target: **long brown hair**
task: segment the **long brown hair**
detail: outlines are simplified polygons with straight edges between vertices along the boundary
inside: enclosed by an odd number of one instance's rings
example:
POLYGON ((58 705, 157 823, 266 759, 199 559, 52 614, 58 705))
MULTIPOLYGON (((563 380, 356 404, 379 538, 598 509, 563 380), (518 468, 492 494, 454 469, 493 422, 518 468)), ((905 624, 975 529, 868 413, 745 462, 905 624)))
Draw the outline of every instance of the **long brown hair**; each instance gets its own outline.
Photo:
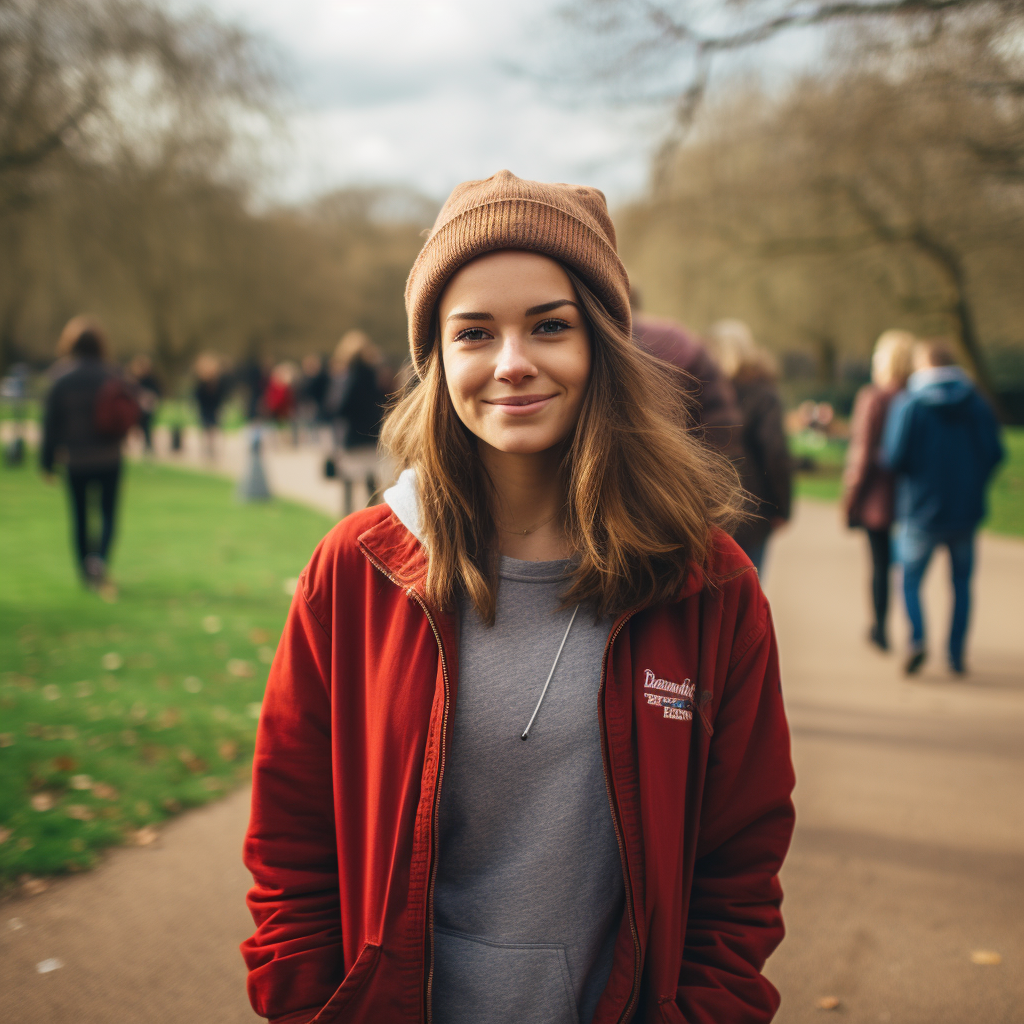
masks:
MULTIPOLYGON (((592 352, 591 374, 577 426, 565 443, 560 472, 564 490, 563 525, 574 557, 562 601, 567 607, 582 601, 599 615, 610 615, 676 597, 692 562, 706 563, 712 527, 730 525, 742 516, 737 475, 730 462, 692 436, 676 370, 644 352, 620 327, 585 283, 565 266, 589 327, 592 352)), ((485 622, 494 622, 498 581, 497 533, 492 510, 492 489, 476 449, 476 438, 459 420, 448 393, 440 351, 439 330, 435 325, 432 351, 422 381, 413 380, 389 411, 382 430, 382 443, 403 467, 415 467, 425 543, 428 552, 427 597, 441 607, 449 607, 461 593, 468 596, 485 622)))

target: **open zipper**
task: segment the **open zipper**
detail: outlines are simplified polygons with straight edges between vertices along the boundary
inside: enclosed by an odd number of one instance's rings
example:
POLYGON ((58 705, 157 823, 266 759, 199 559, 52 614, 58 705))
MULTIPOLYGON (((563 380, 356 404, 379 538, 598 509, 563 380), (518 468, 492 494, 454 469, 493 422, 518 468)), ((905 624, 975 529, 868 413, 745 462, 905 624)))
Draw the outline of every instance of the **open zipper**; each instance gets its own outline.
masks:
POLYGON ((438 648, 442 671, 444 690, 444 702, 441 727, 440 748, 433 800, 432 815, 432 848, 431 867, 427 895, 428 917, 427 927, 429 947, 429 966, 426 985, 426 1020, 429 1024, 432 1018, 432 987, 434 968, 434 918, 433 895, 438 863, 439 797, 446 752, 445 741, 450 704, 451 689, 446 657, 441 636, 429 607, 414 588, 406 587, 373 556, 364 545, 360 545, 367 558, 382 574, 416 601, 422 609, 432 629, 438 648))
POLYGON ((604 778, 611 812, 613 828, 619 849, 624 881, 626 908, 634 946, 634 972, 633 985, 624 1011, 618 1019, 618 1024, 628 1021, 634 1010, 640 994, 641 952, 625 846, 608 768, 609 756, 604 710, 604 697, 607 674, 607 660, 614 641, 637 611, 633 611, 624 615, 610 635, 606 645, 598 698, 604 778))
MULTIPOLYGON (((445 743, 451 693, 447 662, 441 636, 429 607, 414 588, 406 587, 373 556, 364 545, 360 545, 368 560, 390 581, 403 590, 420 605, 432 629, 438 648, 443 677, 444 697, 439 755, 432 809, 432 860, 427 895, 428 917, 427 926, 429 949, 429 965, 426 986, 426 1000, 425 1011, 427 1024, 432 1020, 432 986, 434 970, 434 911, 433 896, 438 864, 439 798, 446 753, 445 743)), ((634 945, 634 976, 632 989, 624 1011, 618 1019, 618 1024, 628 1020, 635 1008, 639 995, 641 968, 641 952, 624 840, 608 769, 608 755, 603 703, 607 673, 607 658, 615 640, 636 612, 632 611, 623 617, 609 636, 602 661, 602 672, 598 698, 601 729, 603 772, 615 835, 622 865, 627 913, 634 945)))

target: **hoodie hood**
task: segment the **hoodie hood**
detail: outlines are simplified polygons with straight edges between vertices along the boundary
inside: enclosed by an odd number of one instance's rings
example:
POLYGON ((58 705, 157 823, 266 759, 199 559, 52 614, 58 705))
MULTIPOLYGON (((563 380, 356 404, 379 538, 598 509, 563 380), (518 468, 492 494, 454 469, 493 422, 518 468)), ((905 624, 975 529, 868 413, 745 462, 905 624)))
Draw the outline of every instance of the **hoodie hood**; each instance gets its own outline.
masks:
POLYGON ((974 392, 974 386, 970 379, 960 367, 953 366, 927 368, 916 372, 908 379, 907 390, 920 402, 936 406, 951 406, 960 404, 969 398, 974 392))
POLYGON ((416 480, 416 472, 414 468, 407 468, 401 473, 393 486, 384 491, 383 498, 398 519, 420 543, 425 546, 416 480))

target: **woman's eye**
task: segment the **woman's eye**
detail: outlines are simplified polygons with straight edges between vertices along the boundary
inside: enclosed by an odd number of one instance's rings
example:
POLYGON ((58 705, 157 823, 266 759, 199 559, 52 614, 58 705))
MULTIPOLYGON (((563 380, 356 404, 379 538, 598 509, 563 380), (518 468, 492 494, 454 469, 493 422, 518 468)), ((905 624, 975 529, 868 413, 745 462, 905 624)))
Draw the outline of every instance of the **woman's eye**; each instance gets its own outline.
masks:
POLYGON ((558 333, 565 330, 570 329, 571 325, 564 320, 556 319, 549 319, 539 323, 535 329, 535 333, 548 334, 558 333))
POLYGON ((487 332, 483 329, 479 328, 469 328, 458 333, 455 338, 456 341, 474 342, 479 341, 486 340, 488 336, 487 332))

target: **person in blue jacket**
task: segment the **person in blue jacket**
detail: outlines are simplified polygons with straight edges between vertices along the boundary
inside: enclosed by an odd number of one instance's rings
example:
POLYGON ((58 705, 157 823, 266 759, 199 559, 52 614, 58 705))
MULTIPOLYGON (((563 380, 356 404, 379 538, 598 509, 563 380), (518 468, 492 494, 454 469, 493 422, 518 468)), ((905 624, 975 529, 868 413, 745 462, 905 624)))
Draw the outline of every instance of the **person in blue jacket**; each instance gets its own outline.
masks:
POLYGON ((921 582, 934 548, 946 544, 951 556, 954 605, 948 645, 949 666, 956 675, 965 673, 964 646, 970 607, 970 582, 973 565, 974 535, 986 512, 985 495, 988 482, 1004 455, 999 425, 991 408, 956 362, 951 349, 942 341, 927 341, 915 346, 914 371, 905 391, 894 399, 887 417, 880 461, 898 475, 896 517, 898 521, 897 556, 902 566, 904 598, 911 627, 911 641, 904 668, 908 675, 918 671, 926 658, 925 629, 919 593, 921 582))

